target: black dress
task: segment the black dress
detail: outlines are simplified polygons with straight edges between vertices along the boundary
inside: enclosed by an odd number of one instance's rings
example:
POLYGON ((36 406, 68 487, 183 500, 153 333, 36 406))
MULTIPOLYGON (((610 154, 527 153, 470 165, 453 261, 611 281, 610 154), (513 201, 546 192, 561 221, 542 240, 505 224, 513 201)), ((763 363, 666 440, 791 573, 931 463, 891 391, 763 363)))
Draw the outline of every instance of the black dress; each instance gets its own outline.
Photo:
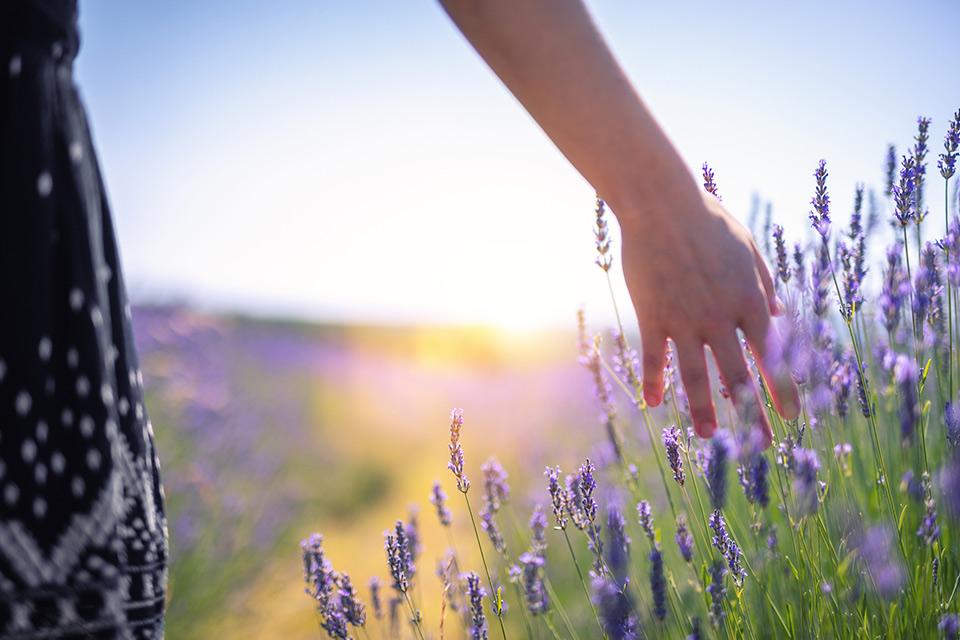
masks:
POLYGON ((72 78, 72 63, 78 49, 76 0, 0 0, 0 638, 162 638, 166 582, 167 540, 158 462, 143 401, 143 384, 130 327, 130 318, 107 200, 80 97, 72 78))

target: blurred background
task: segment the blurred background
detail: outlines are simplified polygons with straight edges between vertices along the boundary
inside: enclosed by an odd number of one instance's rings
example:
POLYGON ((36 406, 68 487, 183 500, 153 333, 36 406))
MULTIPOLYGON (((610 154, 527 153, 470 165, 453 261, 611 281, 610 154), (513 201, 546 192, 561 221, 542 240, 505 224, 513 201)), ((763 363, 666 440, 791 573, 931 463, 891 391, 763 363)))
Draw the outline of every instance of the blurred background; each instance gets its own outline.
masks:
MULTIPOLYGON (((613 318, 603 275, 593 264, 593 193, 467 45, 434 2, 264 2, 200 3, 179 0, 163 3, 81 2, 82 48, 77 67, 114 210, 143 360, 149 400, 165 470, 173 550, 168 630, 171 638, 236 637, 316 637, 319 633, 302 587, 298 540, 315 529, 324 531, 332 560, 361 582, 383 572, 381 532, 419 503, 430 564, 444 546, 426 498, 434 478, 452 489, 445 466, 447 417, 451 406, 465 407, 469 469, 495 452, 511 472, 521 504, 527 504, 547 462, 570 468, 600 436, 588 376, 576 363, 575 309, 583 304, 593 329, 609 327, 613 318)), ((881 186, 886 145, 909 146, 918 115, 932 116, 931 155, 936 157, 948 117, 960 104, 955 31, 960 12, 957 2, 810 2, 788 7, 766 3, 589 3, 597 23, 694 173, 704 160, 712 164, 726 206, 761 229, 767 205, 792 239, 805 238, 815 163, 827 158, 835 219, 846 221, 856 181, 881 186)), ((613 284, 630 328, 635 325, 616 262, 613 284)))

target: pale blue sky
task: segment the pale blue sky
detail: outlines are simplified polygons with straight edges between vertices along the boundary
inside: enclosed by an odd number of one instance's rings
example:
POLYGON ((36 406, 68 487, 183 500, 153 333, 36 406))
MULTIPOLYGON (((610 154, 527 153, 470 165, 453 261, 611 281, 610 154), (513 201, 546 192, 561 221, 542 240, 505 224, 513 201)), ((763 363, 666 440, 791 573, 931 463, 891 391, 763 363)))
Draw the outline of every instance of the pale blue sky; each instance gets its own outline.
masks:
MULTIPOLYGON (((434 2, 130 2, 81 1, 82 50, 77 65, 113 204, 129 286, 136 300, 181 298, 204 306, 340 320, 496 323, 503 325, 571 324, 574 308, 583 303, 596 315, 607 315, 603 276, 592 264, 592 191, 467 45, 434 2)), ((886 143, 909 144, 918 114, 932 116, 932 156, 939 152, 947 117, 960 106, 957 35, 960 2, 669 2, 590 2, 592 12, 628 72, 694 171, 706 159, 714 165, 725 204, 744 218, 754 190, 773 202, 778 217, 796 238, 804 232, 817 159, 827 158, 836 217, 846 219, 855 181, 879 182, 886 143)), ((937 177, 933 211, 942 220, 942 185, 937 177)))

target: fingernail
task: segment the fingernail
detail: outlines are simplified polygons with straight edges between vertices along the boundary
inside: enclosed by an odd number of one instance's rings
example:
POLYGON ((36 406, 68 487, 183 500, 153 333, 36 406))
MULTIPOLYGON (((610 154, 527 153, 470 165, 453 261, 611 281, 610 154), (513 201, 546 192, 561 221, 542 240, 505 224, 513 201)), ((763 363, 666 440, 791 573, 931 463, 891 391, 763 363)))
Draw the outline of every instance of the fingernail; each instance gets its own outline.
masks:
POLYGON ((714 434, 716 430, 716 425, 711 422, 704 422, 699 425, 698 431, 698 435, 703 438, 711 438, 714 434))
POLYGON ((791 400, 786 400, 783 404, 784 417, 790 420, 795 419, 799 414, 798 408, 795 403, 791 400))

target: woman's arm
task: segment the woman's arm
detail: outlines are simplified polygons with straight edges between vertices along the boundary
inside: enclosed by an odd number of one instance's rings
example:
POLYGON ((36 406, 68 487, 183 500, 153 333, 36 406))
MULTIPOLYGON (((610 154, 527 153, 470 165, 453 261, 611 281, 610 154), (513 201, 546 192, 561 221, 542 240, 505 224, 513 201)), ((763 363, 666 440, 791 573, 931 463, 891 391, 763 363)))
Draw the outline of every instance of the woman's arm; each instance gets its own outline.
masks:
MULTIPOLYGON (((631 85, 579 0, 440 0, 447 12, 472 44, 563 153, 613 209, 621 225, 623 240, 622 256, 625 276, 640 323, 644 358, 644 397, 654 407, 662 401, 666 338, 674 341, 697 432, 710 437, 717 426, 703 348, 709 345, 727 385, 733 390, 753 386, 735 330, 741 328, 759 359, 764 360, 771 313, 778 310, 771 277, 748 232, 725 211, 717 199, 699 189, 676 150, 631 85)), ((782 415, 796 417, 799 403, 796 389, 786 372, 772 366, 767 377, 782 415)))

